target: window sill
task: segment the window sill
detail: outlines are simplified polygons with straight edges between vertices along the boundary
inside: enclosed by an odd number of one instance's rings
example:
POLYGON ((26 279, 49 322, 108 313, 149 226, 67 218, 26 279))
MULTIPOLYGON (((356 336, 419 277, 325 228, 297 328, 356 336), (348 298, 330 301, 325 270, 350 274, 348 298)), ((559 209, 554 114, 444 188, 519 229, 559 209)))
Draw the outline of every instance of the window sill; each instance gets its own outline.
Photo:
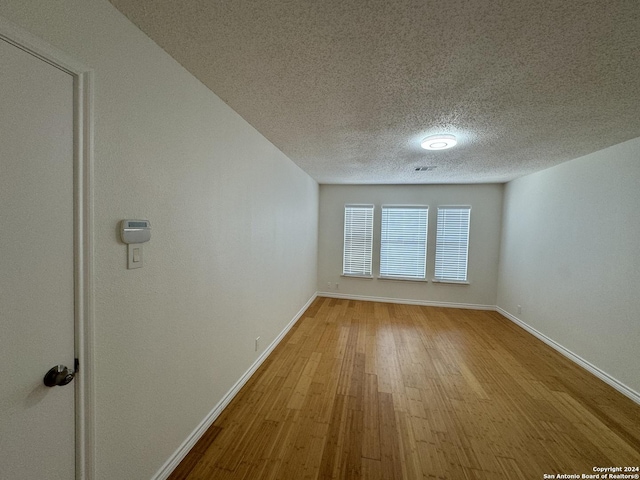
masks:
POLYGON ((429 281, 426 278, 424 279, 405 277, 380 276, 376 277, 381 280, 389 281, 402 281, 417 282, 421 282, 425 283, 429 281))
POLYGON ((436 278, 432 279, 433 284, 434 283, 446 284, 457 285, 470 285, 470 282, 466 281, 449 280, 445 279, 437 279, 436 278))
POLYGON ((371 274, 371 276, 363 275, 356 275, 344 274, 339 275, 342 277, 348 278, 352 278, 367 279, 371 280, 374 278, 371 274))

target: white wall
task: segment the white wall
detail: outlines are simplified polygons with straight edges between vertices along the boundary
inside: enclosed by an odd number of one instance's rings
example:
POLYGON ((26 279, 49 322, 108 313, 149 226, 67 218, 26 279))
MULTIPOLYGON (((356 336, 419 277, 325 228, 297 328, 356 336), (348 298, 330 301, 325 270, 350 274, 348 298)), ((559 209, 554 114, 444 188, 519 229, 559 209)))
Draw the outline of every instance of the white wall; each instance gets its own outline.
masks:
POLYGON ((484 185, 320 185, 319 243, 318 260, 318 291, 327 293, 410 300, 422 302, 449 303, 494 306, 496 301, 497 265, 499 254, 503 186, 496 184, 484 185), (427 249, 427 279, 433 279, 437 205, 472 205, 471 215, 468 278, 471 285, 455 285, 438 283, 341 277, 343 248, 344 206, 349 203, 375 204, 374 225, 373 266, 374 278, 379 274, 381 204, 420 204, 429 206, 428 242, 427 249), (329 281, 332 288, 326 287, 329 281))
POLYGON ((505 190, 502 243, 498 289, 498 306, 589 362, 635 391, 640 392, 640 260, 640 139, 635 139, 508 183, 505 190), (517 314, 517 305, 522 305, 522 314, 517 314))
POLYGON ((105 0, 25 0, 0 3, 0 14, 95 70, 95 334, 97 479, 147 479, 155 473, 258 357, 253 339, 259 335, 264 349, 314 294, 316 287, 318 184, 122 16, 105 0), (144 268, 126 270, 126 247, 117 241, 117 223, 121 218, 148 218, 152 225, 152 240, 144 246, 144 268))

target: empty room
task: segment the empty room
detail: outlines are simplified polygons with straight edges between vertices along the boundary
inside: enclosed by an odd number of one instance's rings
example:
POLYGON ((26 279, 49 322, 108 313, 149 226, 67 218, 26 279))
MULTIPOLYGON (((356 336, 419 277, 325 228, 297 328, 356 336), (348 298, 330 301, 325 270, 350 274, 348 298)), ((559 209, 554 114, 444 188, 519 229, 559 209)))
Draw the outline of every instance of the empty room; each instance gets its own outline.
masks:
POLYGON ((437 479, 444 480, 639 479, 640 470, 640 4, 637 0, 452 0, 447 2, 403 0, 8 0, 0 2, 0 322, 0 480, 437 479))

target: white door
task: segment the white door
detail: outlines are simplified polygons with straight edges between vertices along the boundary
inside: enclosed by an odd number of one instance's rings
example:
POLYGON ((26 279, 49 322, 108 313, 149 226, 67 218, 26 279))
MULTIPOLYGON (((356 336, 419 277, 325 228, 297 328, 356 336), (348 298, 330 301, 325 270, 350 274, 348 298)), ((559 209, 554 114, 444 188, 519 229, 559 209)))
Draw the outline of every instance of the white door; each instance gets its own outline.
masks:
POLYGON ((73 77, 68 74, 0 39, 0 478, 4 480, 72 480, 75 476, 75 428, 74 402, 75 380, 66 386, 45 387, 43 376, 53 365, 64 364, 73 370, 74 362, 73 129, 73 77))

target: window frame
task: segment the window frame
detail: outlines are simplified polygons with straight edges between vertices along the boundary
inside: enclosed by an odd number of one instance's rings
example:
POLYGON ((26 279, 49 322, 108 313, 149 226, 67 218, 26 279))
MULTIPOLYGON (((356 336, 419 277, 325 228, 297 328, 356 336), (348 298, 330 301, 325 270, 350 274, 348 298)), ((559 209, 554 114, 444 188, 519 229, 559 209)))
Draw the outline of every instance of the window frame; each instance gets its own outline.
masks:
MULTIPOLYGON (((434 264, 434 276, 432 280, 435 283, 446 283, 467 285, 470 284, 469 279, 469 261, 470 239, 470 228, 471 224, 470 215, 472 207, 469 205, 440 205, 437 207, 436 230, 436 242, 434 264), (442 256, 447 254, 442 252, 442 248, 441 222, 440 210, 467 210, 466 233, 466 241, 464 263, 464 279, 456 278, 453 275, 449 276, 437 275, 439 268, 439 257, 442 263, 442 256)), ((455 270, 461 270, 458 265, 455 270)), ((459 259, 456 263, 460 264, 459 259)))
MULTIPOLYGON (((346 277, 365 278, 373 278, 373 242, 375 217, 375 205, 371 204, 345 204, 344 209, 343 240, 343 261, 342 276, 346 277), (352 227, 348 232, 347 228, 354 225, 353 219, 348 222, 348 209, 362 209, 360 210, 370 209, 370 222, 368 223, 368 219, 360 220, 364 222, 364 228, 369 229, 364 234, 364 240, 361 244, 365 247, 362 254, 365 260, 365 268, 360 272, 355 272, 352 267, 347 273, 347 268, 348 264, 352 266, 356 262, 352 259, 353 255, 349 254, 349 262, 347 262, 347 255, 348 233, 353 238, 354 235, 352 227), (368 261, 368 274, 366 267, 368 261), (368 260, 366 257, 368 252, 368 260)), ((353 241, 352 243, 349 252, 353 252, 353 241)))
MULTIPOLYGON (((378 278, 384 280, 395 280, 428 282, 427 273, 429 211, 429 205, 421 205, 383 204, 381 208, 380 243, 379 260, 379 274, 378 278), (413 210, 421 212, 424 223, 424 233, 420 232, 406 232, 410 235, 423 235, 424 240, 422 252, 418 253, 415 258, 419 260, 421 255, 423 261, 419 268, 422 267, 422 276, 415 276, 408 274, 399 274, 395 275, 389 273, 391 268, 384 268, 385 263, 389 264, 387 257, 383 257, 387 245, 397 244, 399 242, 389 242, 385 241, 385 236, 389 234, 394 234, 393 230, 385 229, 389 219, 384 212, 388 212, 390 216, 393 210, 413 210)), ((393 253, 393 248, 392 246, 389 253, 393 253)), ((412 223, 407 226, 412 227, 412 223)), ((402 251, 397 246, 397 250, 402 251)), ((419 243, 415 242, 416 246, 419 243)))

